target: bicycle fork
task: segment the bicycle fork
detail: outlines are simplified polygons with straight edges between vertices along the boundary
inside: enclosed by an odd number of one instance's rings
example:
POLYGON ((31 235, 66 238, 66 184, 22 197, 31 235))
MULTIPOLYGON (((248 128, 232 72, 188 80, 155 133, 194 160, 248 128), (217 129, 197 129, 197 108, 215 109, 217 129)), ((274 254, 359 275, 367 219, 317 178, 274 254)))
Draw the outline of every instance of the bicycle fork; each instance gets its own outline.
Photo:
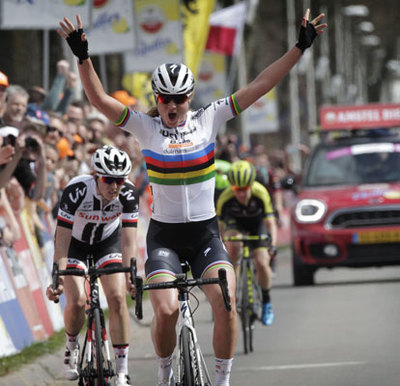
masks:
POLYGON ((92 307, 85 312, 88 314, 87 326, 86 343, 85 342, 87 370, 90 372, 94 371, 96 364, 96 351, 95 347, 96 343, 95 334, 96 329, 95 325, 94 310, 99 309, 101 338, 102 346, 98 349, 104 349, 104 353, 103 362, 105 366, 104 371, 104 377, 108 378, 114 376, 111 363, 111 357, 109 348, 107 331, 106 331, 104 314, 100 306, 99 287, 95 284, 91 286, 90 294, 92 307))
MULTIPOLYGON (((187 292, 183 293, 179 293, 178 297, 180 310, 180 317, 178 327, 178 331, 180 332, 177 337, 177 349, 179 346, 181 337, 180 337, 183 327, 188 328, 193 338, 193 346, 189 347, 192 352, 191 357, 193 361, 192 367, 196 373, 193 377, 201 382, 195 385, 209 385, 205 382, 211 380, 206 366, 204 358, 199 345, 189 304, 189 296, 187 292)), ((179 364, 183 359, 183 354, 179 349, 178 351, 177 363, 179 364)), ((177 378, 179 383, 181 378, 180 367, 178 364, 177 369, 177 378)))

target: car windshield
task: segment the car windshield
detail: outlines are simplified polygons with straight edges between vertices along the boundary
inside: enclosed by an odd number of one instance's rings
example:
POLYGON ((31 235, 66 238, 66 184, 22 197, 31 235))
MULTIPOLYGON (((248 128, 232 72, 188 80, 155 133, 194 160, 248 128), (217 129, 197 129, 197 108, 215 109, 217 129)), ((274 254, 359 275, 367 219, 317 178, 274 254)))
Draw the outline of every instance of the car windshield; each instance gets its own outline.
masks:
POLYGON ((368 143, 339 147, 320 147, 316 152, 312 158, 304 182, 305 186, 351 185, 366 183, 395 182, 400 182, 400 143, 393 143, 389 142, 385 143, 380 142, 378 143, 368 143))

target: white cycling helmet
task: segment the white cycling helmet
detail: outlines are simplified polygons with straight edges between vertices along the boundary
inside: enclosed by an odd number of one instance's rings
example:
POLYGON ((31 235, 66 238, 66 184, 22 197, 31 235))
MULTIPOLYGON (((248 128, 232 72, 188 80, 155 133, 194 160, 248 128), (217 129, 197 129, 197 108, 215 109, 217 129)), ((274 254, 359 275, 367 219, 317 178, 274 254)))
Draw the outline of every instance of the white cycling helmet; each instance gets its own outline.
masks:
POLYGON ((194 78, 190 69, 183 64, 168 63, 158 66, 154 71, 152 77, 152 89, 155 94, 168 94, 172 95, 183 94, 188 95, 192 94, 194 87, 194 78))
POLYGON ((114 147, 105 145, 101 148, 97 149, 93 154, 91 160, 91 164, 94 171, 99 175, 105 176, 122 177, 128 177, 132 167, 132 165, 127 153, 114 147))

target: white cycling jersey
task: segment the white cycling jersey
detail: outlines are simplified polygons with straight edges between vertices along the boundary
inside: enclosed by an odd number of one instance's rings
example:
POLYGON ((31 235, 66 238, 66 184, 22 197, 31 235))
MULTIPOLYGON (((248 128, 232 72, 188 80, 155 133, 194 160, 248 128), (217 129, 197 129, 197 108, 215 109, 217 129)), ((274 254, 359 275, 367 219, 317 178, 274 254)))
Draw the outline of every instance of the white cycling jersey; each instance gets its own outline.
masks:
POLYGON ((234 95, 214 102, 196 111, 189 111, 183 124, 174 128, 170 128, 164 125, 160 117, 150 117, 149 115, 126 108, 122 116, 115 124, 125 130, 134 134, 137 138, 146 161, 147 171, 153 195, 153 219, 161 222, 172 223, 179 223, 206 220, 215 216, 214 199, 215 178, 214 163, 214 155, 215 139, 219 128, 228 120, 236 116, 239 111, 234 95))
POLYGON ((109 237, 122 223, 122 227, 130 226, 137 227, 139 197, 137 189, 130 181, 126 181, 122 187, 118 197, 103 207, 101 195, 97 193, 95 177, 88 175, 83 175, 74 178, 70 181, 64 190, 60 201, 60 205, 58 213, 58 225, 72 229, 72 237, 78 240, 91 245, 95 244, 109 237))

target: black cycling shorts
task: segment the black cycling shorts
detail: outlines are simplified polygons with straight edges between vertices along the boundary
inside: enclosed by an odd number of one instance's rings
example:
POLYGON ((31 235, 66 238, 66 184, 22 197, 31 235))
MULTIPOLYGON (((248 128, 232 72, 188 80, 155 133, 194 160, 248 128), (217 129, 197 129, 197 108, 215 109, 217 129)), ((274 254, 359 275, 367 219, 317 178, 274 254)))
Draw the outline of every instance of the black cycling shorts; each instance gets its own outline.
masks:
MULTIPOLYGON (((264 235, 269 233, 265 226, 264 221, 259 221, 251 225, 243 223, 230 216, 228 219, 224 219, 225 227, 225 231, 230 230, 234 230, 246 235, 264 235)), ((269 248, 269 244, 267 240, 259 240, 255 241, 252 241, 250 245, 252 249, 260 248, 264 247, 265 248, 269 248)))
POLYGON ((90 263, 98 268, 113 265, 122 265, 121 235, 121 229, 117 228, 107 239, 92 245, 80 241, 72 237, 68 253, 68 263, 67 267, 82 268, 87 267, 88 263, 90 263), (81 263, 85 263, 83 267, 81 263), (88 259, 94 259, 91 261, 88 259))
POLYGON ((232 268, 232 264, 228 254, 220 238, 217 219, 215 217, 205 221, 186 223, 164 223, 151 219, 148 230, 147 237, 147 259, 145 265, 146 278, 149 280, 159 275, 174 275, 182 272, 180 262, 186 260, 189 264, 191 268, 193 277, 198 278, 204 277, 208 270, 229 264, 232 268))

